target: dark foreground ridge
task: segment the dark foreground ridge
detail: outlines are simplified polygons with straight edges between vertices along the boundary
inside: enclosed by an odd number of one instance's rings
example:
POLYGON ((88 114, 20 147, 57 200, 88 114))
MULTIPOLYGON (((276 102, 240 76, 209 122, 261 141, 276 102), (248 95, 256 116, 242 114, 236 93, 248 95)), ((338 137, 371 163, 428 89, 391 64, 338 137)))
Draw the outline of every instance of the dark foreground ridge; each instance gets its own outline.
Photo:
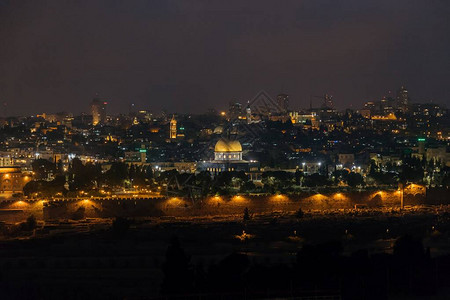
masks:
MULTIPOLYGON (((82 233, 57 233, 40 238, 4 241, 0 245, 0 289, 4 299, 254 299, 380 299, 419 296, 428 298, 448 295, 450 286, 450 251, 448 240, 450 229, 449 214, 445 211, 439 212, 414 211, 385 213, 361 210, 342 215, 332 213, 317 215, 306 213, 256 215, 250 211, 234 217, 194 219, 188 218, 134 220, 121 218, 103 224, 103 228, 82 233)), ((63 232, 69 223, 61 224, 57 228, 63 232)), ((30 219, 27 226, 34 225, 30 219)))

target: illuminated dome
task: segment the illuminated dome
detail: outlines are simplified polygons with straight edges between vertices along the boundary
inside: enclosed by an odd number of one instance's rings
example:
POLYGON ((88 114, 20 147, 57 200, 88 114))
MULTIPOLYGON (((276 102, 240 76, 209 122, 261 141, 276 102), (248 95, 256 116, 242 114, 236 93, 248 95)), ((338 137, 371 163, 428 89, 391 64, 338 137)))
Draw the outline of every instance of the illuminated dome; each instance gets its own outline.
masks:
POLYGON ((216 143, 215 148, 215 160, 225 160, 229 161, 242 160, 242 147, 239 141, 234 140, 232 141, 224 139, 221 139, 216 143))
POLYGON ((223 139, 221 139, 216 143, 215 148, 215 152, 242 152, 242 147, 239 141, 234 140, 234 141, 227 140, 223 139))

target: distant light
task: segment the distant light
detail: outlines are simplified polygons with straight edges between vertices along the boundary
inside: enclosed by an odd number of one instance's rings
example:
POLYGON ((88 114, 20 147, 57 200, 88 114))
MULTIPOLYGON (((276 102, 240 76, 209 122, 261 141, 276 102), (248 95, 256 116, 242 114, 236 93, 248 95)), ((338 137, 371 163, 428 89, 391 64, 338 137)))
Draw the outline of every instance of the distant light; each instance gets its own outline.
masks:
POLYGON ((244 201, 245 199, 245 198, 239 195, 237 195, 233 197, 232 200, 239 201, 244 201))

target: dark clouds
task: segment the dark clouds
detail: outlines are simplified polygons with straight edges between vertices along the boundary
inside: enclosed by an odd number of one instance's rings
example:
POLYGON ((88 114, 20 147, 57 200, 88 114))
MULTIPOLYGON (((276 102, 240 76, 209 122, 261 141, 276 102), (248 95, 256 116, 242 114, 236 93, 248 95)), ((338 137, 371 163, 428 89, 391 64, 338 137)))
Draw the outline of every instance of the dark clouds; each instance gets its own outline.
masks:
POLYGON ((112 112, 127 111, 129 103, 136 103, 136 107, 158 111, 163 108, 172 111, 203 111, 210 107, 225 107, 231 98, 246 101, 263 88, 273 95, 279 92, 290 93, 294 107, 307 107, 310 95, 332 93, 339 107, 351 105, 359 107, 364 100, 380 98, 389 90, 404 84, 408 86, 412 99, 418 101, 432 100, 449 104, 450 90, 450 50, 449 27, 450 3, 444 0, 383 0, 233 1, 195 1, 43 0, 14 1, 2 0, 0 6, 0 102, 8 102, 9 113, 26 114, 67 110, 77 112, 86 111, 90 100, 97 91, 102 97, 109 98, 112 112))

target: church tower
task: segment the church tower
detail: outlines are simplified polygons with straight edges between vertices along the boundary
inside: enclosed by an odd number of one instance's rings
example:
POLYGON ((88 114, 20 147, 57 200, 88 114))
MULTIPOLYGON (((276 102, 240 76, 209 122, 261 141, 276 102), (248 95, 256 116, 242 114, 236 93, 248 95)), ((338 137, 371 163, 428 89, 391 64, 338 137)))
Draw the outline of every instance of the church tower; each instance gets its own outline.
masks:
POLYGON ((170 122, 170 139, 172 140, 177 138, 177 121, 175 119, 174 114, 170 122))
POLYGON ((247 124, 249 124, 253 121, 251 120, 252 114, 250 106, 250 103, 248 102, 246 109, 246 114, 247 124))

